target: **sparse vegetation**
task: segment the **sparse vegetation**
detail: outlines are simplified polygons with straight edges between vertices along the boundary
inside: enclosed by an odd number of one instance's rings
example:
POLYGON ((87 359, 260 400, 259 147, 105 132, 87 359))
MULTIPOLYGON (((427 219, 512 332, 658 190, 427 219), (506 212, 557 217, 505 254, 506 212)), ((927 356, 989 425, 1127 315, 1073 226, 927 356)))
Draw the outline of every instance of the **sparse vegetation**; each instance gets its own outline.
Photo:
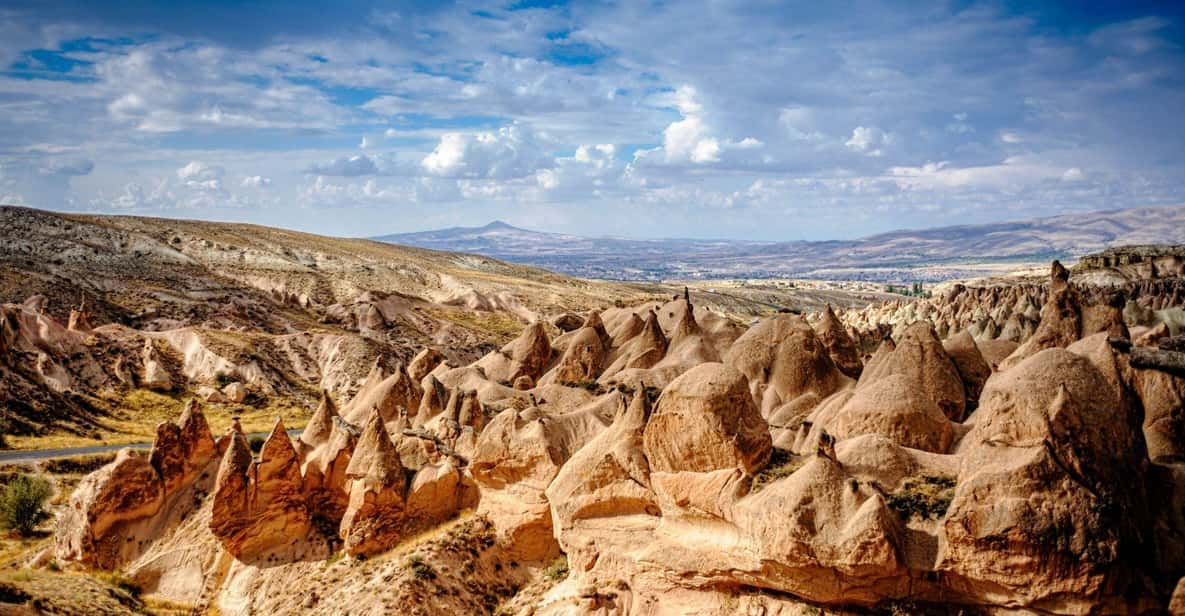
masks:
POLYGON ((259 435, 253 435, 248 439, 248 443, 250 447, 251 451, 257 454, 261 451, 263 445, 266 440, 266 437, 259 435))
POLYGON ((424 559, 420 554, 412 554, 407 559, 407 566, 416 578, 422 580, 429 580, 435 578, 436 574, 430 565, 424 559))
POLYGON ((936 519, 944 516, 953 499, 956 482, 954 478, 941 476, 923 475, 924 476, 907 478, 898 489, 888 496, 887 503, 890 508, 896 511, 904 518, 936 519))
POLYGON ((889 284, 885 285, 884 290, 885 293, 895 294, 923 298, 932 298, 932 292, 924 289, 923 283, 915 282, 908 287, 889 284))
POLYGON ((548 579, 555 582, 561 581, 567 578, 569 574, 569 565, 566 555, 561 555, 551 562, 543 571, 543 576, 548 579))
POLYGON ((51 483, 42 477, 21 473, 8 482, 0 496, 0 526, 13 530, 24 536, 30 536, 40 524, 51 517, 45 506, 53 491, 51 483))
POLYGON ((114 452, 89 455, 55 458, 44 461, 41 465, 45 472, 56 475, 69 474, 86 474, 94 471, 113 461, 116 455, 114 452))
POLYGON ((751 492, 757 492, 776 480, 789 476, 802 467, 806 460, 805 456, 797 456, 786 450, 775 447, 772 451, 769 462, 754 477, 751 492))

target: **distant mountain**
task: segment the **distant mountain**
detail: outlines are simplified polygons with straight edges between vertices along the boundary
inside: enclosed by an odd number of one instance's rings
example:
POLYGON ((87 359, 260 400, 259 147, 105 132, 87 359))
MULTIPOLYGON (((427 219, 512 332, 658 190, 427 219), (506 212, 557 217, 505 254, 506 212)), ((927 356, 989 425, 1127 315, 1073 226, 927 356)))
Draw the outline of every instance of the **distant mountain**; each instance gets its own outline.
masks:
POLYGON ((856 240, 771 242, 724 240, 598 238, 520 229, 499 220, 482 227, 462 227, 377 237, 380 241, 448 251, 475 253, 583 277, 625 280, 650 280, 700 278, 756 278, 789 277, 878 280, 939 280, 975 276, 1001 265, 1074 258, 1111 247, 1134 244, 1185 244, 1185 206, 1135 208, 995 223, 888 232, 856 240))

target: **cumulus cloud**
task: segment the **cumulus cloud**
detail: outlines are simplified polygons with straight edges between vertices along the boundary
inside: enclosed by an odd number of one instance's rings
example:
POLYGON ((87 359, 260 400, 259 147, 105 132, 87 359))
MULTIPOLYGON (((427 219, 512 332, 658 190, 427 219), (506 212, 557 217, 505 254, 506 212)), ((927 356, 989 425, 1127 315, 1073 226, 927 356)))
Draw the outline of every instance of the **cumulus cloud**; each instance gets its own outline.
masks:
MULTIPOLYGON (((70 70, 54 76, 51 64, 31 61, 29 74, 0 74, 0 197, 53 207, 92 203, 96 209, 255 206, 265 203, 369 207, 432 202, 441 217, 495 204, 537 203, 601 230, 614 223, 594 214, 611 203, 653 212, 654 220, 687 221, 682 233, 801 234, 788 211, 834 214, 837 221, 821 235, 855 234, 858 220, 870 227, 943 223, 939 213, 997 208, 999 218, 1023 203, 1032 213, 1181 201, 1185 126, 1177 117, 1184 88, 1178 76, 1185 60, 1176 16, 1134 14, 1050 30, 1039 8, 1019 14, 1002 5, 942 6, 925 11, 870 5, 857 12, 821 3, 809 17, 776 4, 748 7, 694 0, 656 4, 611 3, 514 11, 490 6, 491 19, 475 19, 467 6, 358 15, 345 8, 336 17, 355 26, 347 38, 313 23, 299 33, 278 22, 249 33, 250 45, 228 39, 230 27, 196 37, 193 30, 152 32, 148 37, 114 17, 108 29, 125 40, 64 46, 78 21, 24 9, 4 14, 0 52, 16 61, 56 54, 70 70), (714 210, 730 207, 763 208, 731 228, 714 210)), ((331 220, 335 233, 362 233, 388 221, 363 214, 331 220)))
POLYGON ((550 164, 550 160, 532 129, 519 123, 514 123, 494 131, 471 133, 450 132, 442 135, 435 148, 421 160, 421 166, 428 174, 440 177, 464 178, 509 179, 525 177, 550 164))
POLYGON ((221 179, 225 173, 224 168, 214 165, 209 165, 205 163, 197 161, 192 161, 176 171, 176 175, 180 180, 188 182, 202 182, 221 179))
POLYGON ((892 143, 894 138, 891 133, 887 133, 876 127, 857 126, 852 132, 851 137, 845 142, 845 146, 854 151, 860 152, 870 156, 881 156, 885 153, 882 148, 892 143))

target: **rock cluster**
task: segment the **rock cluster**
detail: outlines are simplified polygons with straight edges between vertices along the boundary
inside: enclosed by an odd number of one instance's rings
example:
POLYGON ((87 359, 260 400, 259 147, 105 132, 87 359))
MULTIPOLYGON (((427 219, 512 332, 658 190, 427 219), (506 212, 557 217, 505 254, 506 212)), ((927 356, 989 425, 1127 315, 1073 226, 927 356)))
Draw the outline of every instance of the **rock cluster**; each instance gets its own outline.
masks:
POLYGON ((58 557, 101 568, 130 563, 155 592, 179 599, 216 596, 223 613, 244 613, 242 600, 340 549, 353 558, 373 558, 403 546, 409 537, 470 510, 489 527, 505 566, 542 566, 565 554, 570 574, 531 601, 530 613, 727 613, 736 608, 734 590, 745 587, 750 607, 775 613, 793 599, 838 608, 880 609, 904 602, 1057 614, 1150 613, 1168 609, 1185 573, 1185 445, 1182 436, 1185 377, 1132 363, 1130 349, 1168 338, 1171 331, 1126 324, 1118 299, 1093 302, 1055 263, 1049 288, 993 292, 1006 310, 981 316, 1016 336, 1007 348, 963 311, 992 294, 963 287, 882 332, 877 351, 862 359, 844 322, 828 309, 812 324, 796 314, 778 314, 744 329, 681 298, 568 318, 553 339, 544 323, 532 323, 518 338, 467 366, 452 367, 429 351, 407 365, 378 361, 353 399, 339 408, 328 390, 301 436, 294 441, 278 421, 256 459, 239 429, 214 442, 196 406, 188 406, 179 423, 162 425, 150 457, 127 452, 82 482, 57 533, 58 557), (213 583, 181 592, 162 582, 161 567, 193 531, 174 511, 197 512, 213 583))

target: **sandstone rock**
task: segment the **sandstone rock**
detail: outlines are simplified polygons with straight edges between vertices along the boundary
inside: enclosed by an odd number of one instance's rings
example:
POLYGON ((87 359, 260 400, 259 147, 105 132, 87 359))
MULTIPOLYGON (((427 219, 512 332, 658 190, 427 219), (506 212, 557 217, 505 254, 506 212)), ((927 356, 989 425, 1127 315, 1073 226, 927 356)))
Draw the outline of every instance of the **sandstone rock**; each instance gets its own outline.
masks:
POLYGON ((377 360, 363 386, 354 397, 341 411, 342 417, 353 424, 362 424, 367 421, 372 410, 377 408, 386 423, 392 421, 401 413, 416 406, 420 402, 421 390, 401 364, 388 365, 384 360, 377 360))
POLYGON ((978 400, 984 384, 991 375, 992 369, 981 353, 975 339, 965 330, 943 342, 944 349, 953 362, 962 380, 966 396, 966 408, 968 412, 974 411, 978 404, 978 400))
POLYGON ((515 379, 513 383, 513 388, 520 391, 526 391, 534 388, 535 384, 531 377, 524 375, 515 379))
POLYGON ((181 486, 193 482, 197 475, 205 470, 216 454, 216 446, 208 425, 199 405, 196 400, 192 399, 185 406, 177 424, 166 422, 157 425, 156 436, 149 457, 150 464, 155 468, 163 483, 164 495, 172 494, 181 486))
POLYGON ((512 382, 525 375, 535 381, 543 376, 551 362, 554 352, 542 322, 534 322, 526 327, 516 339, 479 360, 476 365, 482 369, 490 380, 498 382, 512 382))
POLYGON ((953 427, 939 406, 905 374, 892 374, 856 388, 852 394, 837 407, 822 407, 808 418, 813 427, 808 445, 813 446, 824 432, 840 440, 866 434, 881 435, 902 446, 937 453, 946 453, 953 439, 953 427))
POLYGON ((644 450, 651 469, 665 472, 684 471, 708 472, 721 469, 738 468, 745 472, 752 472, 768 459, 772 445, 768 427, 752 400, 744 375, 725 364, 709 363, 693 368, 668 385, 657 402, 655 411, 644 431, 644 450))
POLYGON ((231 402, 237 404, 241 404, 246 400, 248 393, 247 387, 240 382, 234 382, 226 385, 222 390, 223 395, 231 402))
POLYGON ((834 313, 829 303, 821 319, 815 326, 816 333, 838 369, 845 375, 854 379, 858 379, 863 368, 855 343, 834 313))
POLYGON ((299 457, 281 421, 277 421, 271 433, 263 444, 258 462, 254 462, 245 438, 238 429, 234 432, 220 466, 214 493, 213 510, 209 525, 210 529, 230 553, 241 559, 257 557, 294 539, 304 537, 309 530, 311 521, 303 488, 299 457))
POLYGON ((881 357, 880 350, 866 366, 856 388, 896 374, 904 375, 906 383, 940 408, 945 416, 955 421, 961 421, 964 417, 966 398, 962 380, 957 368, 938 339, 932 326, 927 322, 917 322, 907 327, 889 355, 881 357))
POLYGON ((556 317, 552 320, 552 324, 558 329, 563 332, 574 331, 583 326, 585 320, 574 314, 570 313, 565 313, 556 317))
POLYGON ((59 518, 55 541, 56 554, 64 560, 76 561, 88 566, 110 568, 118 566, 125 541, 120 529, 124 523, 155 515, 164 501, 164 486, 159 475, 147 456, 130 448, 119 451, 113 462, 84 478, 71 496, 68 506, 59 518))
POLYGON ((302 453, 306 453, 328 441, 333 430, 334 420, 338 415, 338 410, 328 391, 322 389, 319 404, 299 438, 300 446, 302 453))
POLYGON ((415 355, 407 367, 407 373, 412 382, 419 382, 441 363, 445 361, 444 355, 438 350, 431 348, 425 348, 415 355))
POLYGON ((429 374, 421 383, 423 394, 419 402, 418 409, 411 426, 418 429, 444 412, 451 394, 435 375, 429 374))
POLYGON ((599 520, 609 521, 637 516, 653 517, 660 513, 656 498, 650 487, 650 469, 643 450, 643 434, 650 412, 645 393, 637 393, 627 408, 623 403, 613 423, 574 454, 562 468, 546 490, 557 538, 568 556, 570 567, 586 570, 602 559, 606 561, 615 557, 615 548, 619 543, 639 540, 631 529, 641 532, 657 523, 656 519, 650 524, 632 522, 613 525, 617 532, 606 532, 599 520))
POLYGON ((227 398, 220 390, 207 386, 202 386, 196 392, 196 396, 204 402, 210 404, 223 404, 229 402, 227 398))
POLYGON ((588 324, 575 332, 551 376, 553 382, 561 384, 577 384, 596 380, 604 367, 603 363, 607 354, 604 330, 603 326, 597 327, 600 323, 599 318, 592 327, 588 324))
POLYGON ((621 347, 614 352, 612 361, 604 372, 602 377, 609 377, 628 369, 648 369, 658 364, 665 356, 668 349, 668 341, 663 333, 655 313, 651 311, 647 314, 647 319, 643 321, 632 315, 642 326, 635 335, 629 337, 623 342, 621 347))
POLYGON ((406 481, 397 450, 386 430, 381 414, 376 409, 372 414, 359 440, 345 475, 353 481, 350 490, 349 504, 341 520, 340 533, 348 553, 352 555, 370 555, 390 548, 397 542, 404 528, 406 481))
POLYGON ((1119 405, 1116 393, 1089 360, 1060 349, 1046 349, 1033 355, 988 382, 974 417, 975 427, 966 437, 956 494, 944 521, 945 544, 937 565, 941 571, 964 578, 970 593, 989 599, 1006 592, 1018 606, 1076 613, 1123 592, 1118 585, 1134 584, 1124 555, 1141 548, 1141 531, 1148 523, 1142 479, 1147 463, 1143 443, 1130 418, 1116 412, 1119 405))
POLYGON ((754 326, 734 343, 725 358, 725 363, 739 370, 749 381, 749 386, 763 416, 770 420, 778 411, 777 426, 788 424, 800 418, 789 415, 805 415, 817 402, 850 383, 837 369, 823 343, 810 326, 798 315, 780 314, 754 326), (798 405, 793 413, 779 408, 801 399, 809 403, 798 405))
POLYGON ((159 391, 171 391, 174 387, 173 378, 164 364, 164 361, 156 347, 152 338, 146 338, 141 355, 141 361, 142 367, 140 377, 140 384, 146 388, 159 391))

